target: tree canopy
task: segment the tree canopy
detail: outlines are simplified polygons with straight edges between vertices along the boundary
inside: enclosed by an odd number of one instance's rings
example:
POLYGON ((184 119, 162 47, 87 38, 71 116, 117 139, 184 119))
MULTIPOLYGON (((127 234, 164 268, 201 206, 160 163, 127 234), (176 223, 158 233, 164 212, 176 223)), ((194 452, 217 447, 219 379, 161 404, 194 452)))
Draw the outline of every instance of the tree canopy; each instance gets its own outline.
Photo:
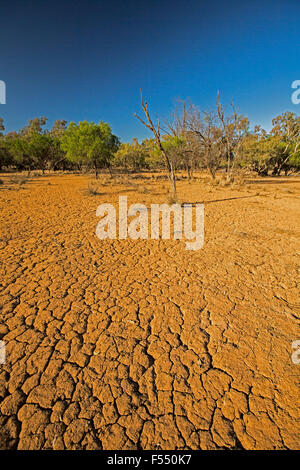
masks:
POLYGON ((65 130, 61 139, 61 147, 66 153, 66 157, 72 162, 77 163, 80 165, 87 164, 95 169, 96 177, 98 177, 98 170, 104 167, 108 167, 112 159, 113 155, 118 149, 120 144, 118 139, 111 131, 109 124, 101 121, 97 124, 93 122, 82 121, 77 124, 73 122, 71 122, 66 130, 65 130))

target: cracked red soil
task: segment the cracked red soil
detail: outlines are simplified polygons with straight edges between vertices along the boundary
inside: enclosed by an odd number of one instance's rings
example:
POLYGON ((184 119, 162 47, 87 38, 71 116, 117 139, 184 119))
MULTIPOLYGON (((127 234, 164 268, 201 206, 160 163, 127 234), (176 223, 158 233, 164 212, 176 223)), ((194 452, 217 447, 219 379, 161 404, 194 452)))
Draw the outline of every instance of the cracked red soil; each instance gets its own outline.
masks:
POLYGON ((64 176, 35 177, 19 190, 4 177, 5 184, 0 192, 1 214, 1 314, 0 337, 6 344, 7 362, 0 366, 0 444, 3 449, 273 449, 299 449, 299 366, 291 361, 292 341, 300 338, 297 262, 299 258, 299 179, 253 180, 249 186, 234 189, 211 187, 200 180, 190 184, 184 181, 178 183, 179 196, 185 201, 205 201, 205 246, 200 251, 186 251, 184 242, 179 240, 100 240, 95 236, 97 206, 105 201, 117 204, 119 191, 128 195, 128 203, 167 202, 162 182, 148 181, 148 194, 131 183, 100 184, 102 194, 94 197, 85 194, 89 178, 85 176, 64 176))

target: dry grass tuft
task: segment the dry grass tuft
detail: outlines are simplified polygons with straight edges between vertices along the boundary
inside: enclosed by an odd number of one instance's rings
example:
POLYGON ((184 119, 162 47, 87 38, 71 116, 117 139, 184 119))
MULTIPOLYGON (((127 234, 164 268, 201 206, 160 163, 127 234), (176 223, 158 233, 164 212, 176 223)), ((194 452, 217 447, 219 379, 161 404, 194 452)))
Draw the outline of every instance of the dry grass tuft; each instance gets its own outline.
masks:
POLYGON ((144 186, 138 186, 138 193, 145 194, 150 194, 151 192, 151 191, 148 187, 144 186))
POLYGON ((87 193, 92 196, 100 195, 99 186, 97 183, 93 182, 89 182, 88 184, 87 193))
POLYGON ((21 175, 17 175, 10 178, 9 183, 10 181, 10 183, 18 185, 19 188, 23 186, 25 183, 29 181, 29 178, 21 175))
POLYGON ((167 203, 170 205, 178 203, 178 201, 174 196, 173 194, 168 193, 167 196, 167 203))

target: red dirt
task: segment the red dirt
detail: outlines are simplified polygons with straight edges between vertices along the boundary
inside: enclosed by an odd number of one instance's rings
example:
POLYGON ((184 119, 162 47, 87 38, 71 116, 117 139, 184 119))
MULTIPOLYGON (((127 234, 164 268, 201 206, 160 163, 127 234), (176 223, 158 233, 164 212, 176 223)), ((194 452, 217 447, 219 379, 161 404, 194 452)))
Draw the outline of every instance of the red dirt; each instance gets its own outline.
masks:
POLYGON ((299 365, 292 363, 292 342, 300 338, 297 260, 299 256, 299 178, 255 180, 249 185, 235 188, 213 187, 201 180, 191 183, 179 180, 178 187, 182 201, 205 201, 205 246, 200 251, 186 251, 184 242, 179 240, 100 240, 95 236, 97 206, 104 202, 117 203, 119 193, 128 195, 129 202, 166 202, 167 183, 141 180, 98 185, 103 194, 93 197, 84 192, 90 178, 83 176, 50 176, 33 179, 18 189, 6 176, 0 191, 1 217, 1 315, 0 338, 6 343, 7 361, 0 368, 0 444, 3 449, 273 449, 299 449, 299 365))

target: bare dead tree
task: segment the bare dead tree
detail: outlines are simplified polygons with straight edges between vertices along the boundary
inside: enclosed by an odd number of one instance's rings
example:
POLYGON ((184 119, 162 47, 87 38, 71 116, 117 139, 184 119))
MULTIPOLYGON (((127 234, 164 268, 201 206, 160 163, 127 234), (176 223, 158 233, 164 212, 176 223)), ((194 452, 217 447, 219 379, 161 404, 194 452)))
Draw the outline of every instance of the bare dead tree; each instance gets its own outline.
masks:
POLYGON ((218 116, 222 125, 224 133, 224 137, 226 146, 227 170, 227 178, 229 178, 230 171, 230 167, 232 151, 232 145, 231 138, 229 130, 229 123, 226 123, 225 120, 223 108, 221 104, 220 99, 219 93, 218 91, 217 98, 217 108, 218 116))
POLYGON ((207 169, 213 180, 220 164, 222 153, 222 132, 216 122, 216 117, 213 113, 207 112, 201 113, 199 109, 194 105, 191 104, 186 111, 185 118, 186 131, 191 143, 197 152, 199 157, 202 158, 203 164, 207 169))
POLYGON ((179 137, 184 134, 187 130, 186 121, 187 111, 188 107, 186 102, 182 100, 177 100, 175 104, 175 108, 173 110, 170 114, 168 119, 164 121, 165 126, 164 128, 167 134, 175 137, 179 137))
POLYGON ((179 144, 176 149, 177 158, 187 171, 189 182, 191 179, 193 174, 193 170, 195 157, 195 148, 193 140, 191 134, 188 130, 186 125, 187 107, 186 102, 181 100, 177 100, 174 110, 170 114, 168 119, 164 123, 164 129, 167 135, 174 138, 178 139, 179 144))
POLYGON ((227 166, 226 170, 227 174, 227 179, 229 180, 231 176, 231 170, 234 163, 232 159, 233 153, 234 155, 234 150, 238 150, 241 144, 243 138, 248 129, 249 123, 248 118, 238 115, 235 108, 234 97, 231 104, 232 110, 232 115, 226 118, 225 119, 223 107, 220 100, 220 96, 218 91, 217 98, 217 109, 218 117, 222 126, 226 151, 227 166))
POLYGON ((164 149, 161 141, 160 130, 160 124, 159 119, 156 126, 154 125, 149 113, 149 110, 147 102, 144 102, 143 98, 142 91, 140 91, 141 97, 141 105, 147 120, 146 122, 139 116, 135 113, 134 115, 138 120, 152 132, 155 138, 156 143, 165 161, 168 171, 169 178, 174 199, 177 200, 176 179, 175 168, 174 164, 172 160, 164 149))

